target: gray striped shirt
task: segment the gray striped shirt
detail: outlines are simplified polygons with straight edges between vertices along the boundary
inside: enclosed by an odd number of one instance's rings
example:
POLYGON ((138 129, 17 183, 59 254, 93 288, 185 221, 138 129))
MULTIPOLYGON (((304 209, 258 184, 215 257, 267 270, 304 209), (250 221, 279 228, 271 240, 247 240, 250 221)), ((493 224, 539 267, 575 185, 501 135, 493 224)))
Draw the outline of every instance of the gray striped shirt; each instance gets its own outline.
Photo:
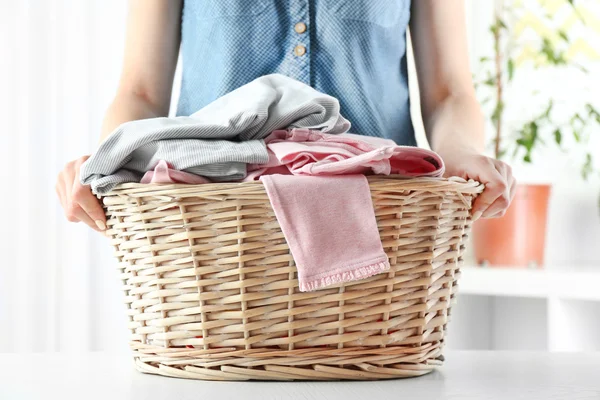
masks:
POLYGON ((145 172, 153 169, 159 160, 166 160, 176 169, 207 177, 214 181, 233 181, 243 179, 246 175, 246 164, 251 163, 267 163, 268 155, 263 139, 274 130, 289 128, 304 128, 315 129, 334 134, 343 133, 349 130, 350 124, 340 113, 338 99, 319 92, 305 84, 280 74, 273 74, 261 77, 225 95, 188 117, 156 118, 128 122, 121 125, 104 140, 96 151, 82 166, 80 172, 81 184, 90 185, 94 193, 105 194, 118 184, 128 182, 139 182, 145 172))

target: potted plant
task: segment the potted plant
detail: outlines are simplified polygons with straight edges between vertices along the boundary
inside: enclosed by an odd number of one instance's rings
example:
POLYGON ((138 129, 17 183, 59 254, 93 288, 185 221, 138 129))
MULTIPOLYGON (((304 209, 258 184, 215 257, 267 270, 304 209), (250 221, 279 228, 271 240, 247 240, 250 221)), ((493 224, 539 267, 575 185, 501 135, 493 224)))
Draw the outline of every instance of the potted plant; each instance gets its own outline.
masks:
MULTIPOLYGON (((587 103, 580 109, 566 114, 562 108, 560 117, 555 115, 556 104, 554 98, 547 98, 542 109, 531 111, 525 110, 527 118, 517 125, 507 126, 506 113, 511 107, 510 101, 506 101, 505 91, 512 85, 514 76, 518 73, 516 56, 521 47, 512 37, 508 21, 513 21, 516 10, 513 4, 509 9, 501 2, 497 2, 493 22, 489 29, 493 39, 493 56, 480 58, 480 79, 476 79, 476 87, 484 109, 488 111, 490 121, 493 126, 493 155, 500 159, 507 158, 528 164, 536 162, 535 154, 543 147, 555 146, 565 152, 575 153, 580 152, 581 176, 586 180, 594 171, 592 155, 585 147, 591 132, 600 127, 600 112, 591 104, 587 103)), ((547 183, 524 183, 518 184, 513 202, 502 218, 477 220, 473 228, 473 246, 477 263, 484 264, 521 267, 534 265, 540 267, 544 264, 547 211, 551 185, 547 183)), ((535 54, 527 60, 528 68, 542 69, 555 68, 575 69, 582 74, 588 74, 587 70, 568 58, 566 52, 569 42, 568 33, 555 28, 555 37, 538 37, 535 54)), ((569 3, 581 24, 586 22, 571 0, 564 3, 569 3)), ((548 14, 545 22, 552 24, 553 18, 548 14)), ((529 49, 532 44, 528 42, 529 49)))

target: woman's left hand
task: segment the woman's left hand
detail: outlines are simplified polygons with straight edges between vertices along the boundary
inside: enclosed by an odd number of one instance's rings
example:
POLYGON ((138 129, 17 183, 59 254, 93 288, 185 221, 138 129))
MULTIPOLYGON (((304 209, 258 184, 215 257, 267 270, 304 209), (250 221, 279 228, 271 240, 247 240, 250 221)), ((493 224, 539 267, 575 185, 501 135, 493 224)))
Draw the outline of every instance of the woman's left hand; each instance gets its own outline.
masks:
POLYGON ((482 194, 477 197, 471 211, 473 220, 477 220, 481 217, 486 218, 494 218, 503 216, 506 212, 515 195, 516 181, 512 174, 511 167, 502 161, 491 158, 470 150, 465 151, 457 150, 448 155, 442 155, 446 166, 446 176, 457 176, 467 179, 472 179, 485 184, 485 189, 482 194))

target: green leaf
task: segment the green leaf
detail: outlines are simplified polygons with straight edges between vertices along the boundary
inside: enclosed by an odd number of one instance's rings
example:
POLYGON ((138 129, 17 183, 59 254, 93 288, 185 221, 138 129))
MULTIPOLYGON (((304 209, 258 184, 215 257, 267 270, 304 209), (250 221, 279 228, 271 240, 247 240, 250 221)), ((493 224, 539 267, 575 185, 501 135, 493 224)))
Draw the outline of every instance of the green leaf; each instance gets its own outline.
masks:
POLYGON ((589 176, 593 171, 592 155, 589 153, 586 154, 586 159, 584 164, 582 167, 581 173, 584 180, 587 180, 589 176))
POLYGON ((494 36, 499 35, 500 29, 508 29, 507 26, 501 18, 497 15, 496 14, 494 23, 489 28, 490 31, 494 36))
POLYGON ((574 128, 576 122, 580 122, 582 124, 586 123, 579 113, 576 113, 571 117, 570 122, 571 126, 574 128))
POLYGON ((529 124, 532 140, 532 142, 536 142, 535 141, 538 137, 538 125, 535 121, 531 121, 529 124))
POLYGON ((516 142, 517 144, 522 146, 528 148, 530 147, 529 143, 526 139, 520 138, 516 140, 516 142))
POLYGON ((581 142, 581 137, 580 132, 574 129, 573 131, 573 135, 577 143, 581 142))
POLYGON ((600 112, 593 107, 589 102, 585 107, 588 112, 588 116, 593 117, 599 125, 600 123, 600 112))
MULTIPOLYGON (((536 118, 536 120, 532 120, 524 124, 522 128, 519 132, 519 137, 515 140, 516 148, 520 147, 524 149, 525 153, 523 157, 523 161, 528 163, 532 162, 532 153, 537 143, 545 144, 539 134, 539 127, 538 123, 536 118)), ((513 156, 517 155, 517 150, 515 149, 513 156)))
POLYGON ((555 142, 560 146, 562 141, 562 132, 558 128, 554 131, 553 135, 554 135, 555 142))
POLYGON ((565 31, 564 30, 560 30, 559 29, 558 34, 565 42, 568 42, 569 40, 567 35, 565 31))
POLYGON ((582 14, 581 14, 577 8, 575 3, 574 0, 567 0, 570 5, 571 5, 578 17, 585 26, 586 24, 585 19, 582 14))
POLYGON ((490 58, 488 57, 482 57, 478 60, 482 63, 490 61, 490 58))
POLYGON ((504 104, 501 100, 499 103, 497 103, 495 108, 491 117, 492 121, 496 122, 501 116, 504 108, 504 104))
POLYGON ((553 108, 554 104, 553 100, 551 98, 550 100, 547 107, 542 116, 544 116, 542 117, 548 119, 550 118, 550 114, 553 108))
POLYGON ((566 65, 566 59, 564 55, 564 52, 560 52, 556 51, 550 40, 547 38, 543 38, 542 47, 540 52, 545 55, 548 62, 553 65, 566 65))
POLYGON ((508 76, 509 81, 512 81, 514 74, 514 63, 513 59, 509 59, 507 64, 508 76))
POLYGON ((590 103, 586 103, 584 107, 588 112, 590 116, 596 111, 592 104, 590 103))

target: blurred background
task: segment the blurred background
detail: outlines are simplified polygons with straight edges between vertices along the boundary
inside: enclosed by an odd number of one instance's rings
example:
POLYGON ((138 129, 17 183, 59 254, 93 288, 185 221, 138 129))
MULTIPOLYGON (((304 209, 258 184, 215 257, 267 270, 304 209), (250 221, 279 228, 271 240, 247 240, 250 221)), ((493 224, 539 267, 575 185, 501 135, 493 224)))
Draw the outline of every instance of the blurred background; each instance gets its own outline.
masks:
MULTIPOLYGON (((600 145, 600 32, 600 0, 520 0, 488 1, 466 0, 472 71, 488 122, 489 153, 512 163, 517 179, 528 186, 550 185, 546 229, 537 232, 526 226, 517 226, 504 237, 514 239, 509 247, 496 246, 504 255, 525 254, 531 239, 544 237, 543 258, 525 262, 496 261, 477 254, 473 245, 469 244, 448 336, 448 348, 571 351, 600 350, 600 145)), ((66 162, 93 151, 98 142, 103 114, 116 90, 122 59, 127 2, 122 0, 0 0, 0 110, 3 126, 0 150, 2 165, 0 259, 0 352, 89 351, 127 351, 126 317, 116 267, 107 239, 79 224, 67 223, 54 191, 56 176, 66 162)), ((412 68, 413 114, 421 145, 426 146, 419 118, 416 82, 412 68)), ((520 208, 521 221, 544 207, 520 208)))

